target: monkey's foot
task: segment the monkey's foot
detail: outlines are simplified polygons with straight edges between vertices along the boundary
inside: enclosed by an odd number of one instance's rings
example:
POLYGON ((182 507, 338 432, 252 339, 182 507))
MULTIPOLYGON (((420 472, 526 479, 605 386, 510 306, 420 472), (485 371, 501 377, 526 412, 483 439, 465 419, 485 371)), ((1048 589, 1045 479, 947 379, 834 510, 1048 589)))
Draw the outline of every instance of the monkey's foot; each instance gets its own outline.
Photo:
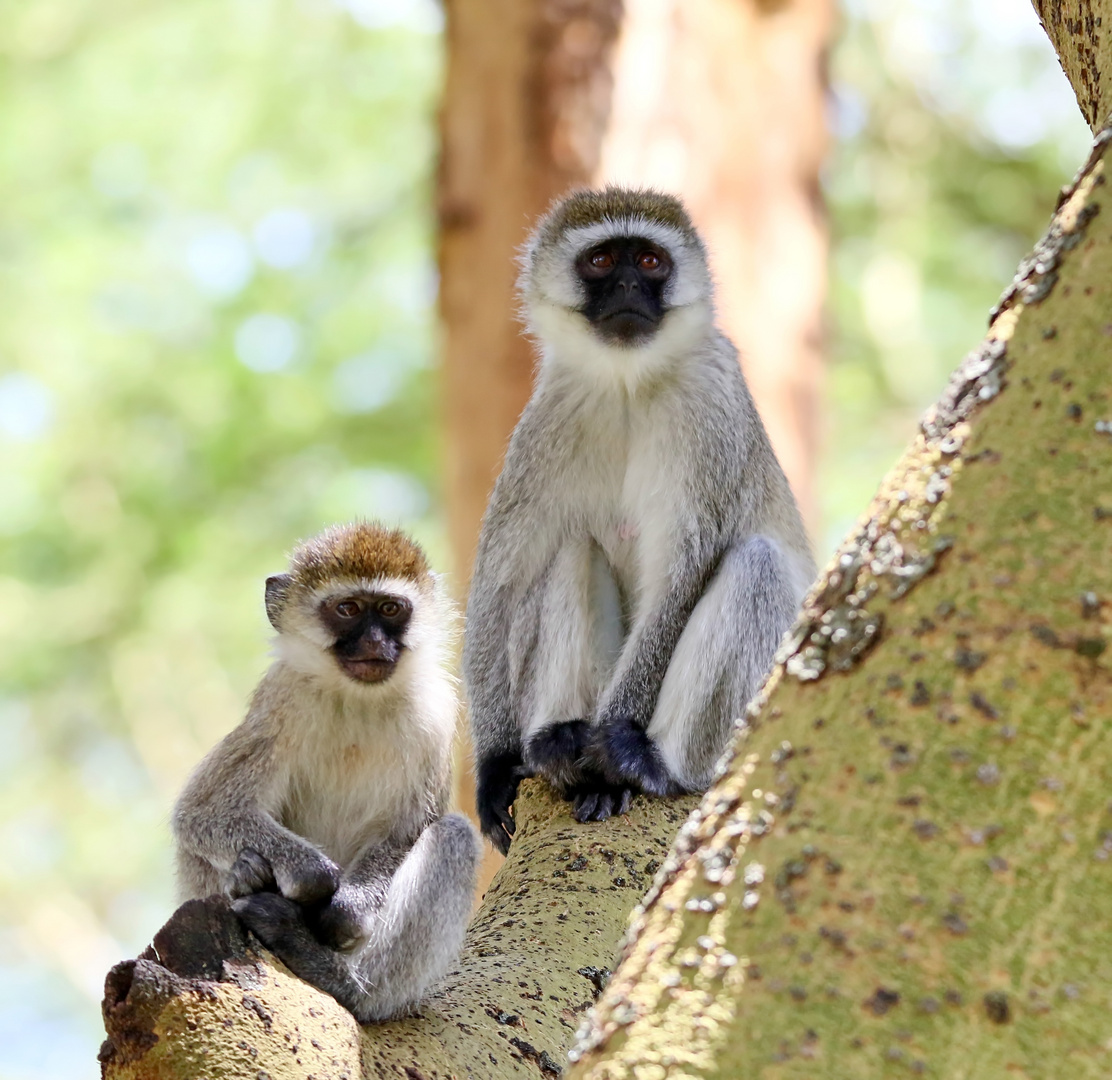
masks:
POLYGON ((524 747, 524 759, 533 774, 540 774, 559 790, 571 789, 582 777, 581 760, 590 741, 591 729, 587 720, 575 719, 554 724, 535 733, 529 738, 524 747))
POLYGON ((282 959, 283 951, 287 951, 292 943, 307 934, 299 904, 276 893, 258 893, 235 900, 231 906, 243 924, 257 936, 261 942, 282 959))
POLYGON ((593 774, 568 792, 567 798, 573 803, 573 815, 578 822, 585 823, 591 821, 603 821, 614 815, 626 813, 629 809, 634 792, 629 786, 618 784, 611 784, 601 776, 593 774))
POLYGON ((612 784, 624 784, 658 797, 674 796, 683 793, 683 789, 669 773, 655 744, 645 731, 628 719, 622 718, 605 724, 597 733, 594 750, 595 764, 612 784))
POLYGON ((364 904, 360 903, 359 889, 342 885, 326 904, 304 909, 305 921, 316 939, 329 948, 342 952, 348 951, 364 940, 364 904))

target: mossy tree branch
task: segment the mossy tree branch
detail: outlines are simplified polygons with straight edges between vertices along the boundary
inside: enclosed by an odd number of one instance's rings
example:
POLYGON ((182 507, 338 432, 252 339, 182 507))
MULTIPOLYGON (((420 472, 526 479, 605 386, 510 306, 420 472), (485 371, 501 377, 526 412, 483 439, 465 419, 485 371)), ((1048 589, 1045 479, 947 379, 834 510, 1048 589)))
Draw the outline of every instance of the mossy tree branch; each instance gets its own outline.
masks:
POLYGON ((637 799, 629 816, 592 826, 578 825, 540 782, 526 781, 516 805, 519 827, 509 856, 488 891, 471 927, 459 966, 415 1017, 362 1029, 334 1000, 290 975, 283 966, 245 934, 223 900, 192 901, 179 910, 140 959, 117 965, 107 979, 104 1013, 108 1036, 101 1053, 103 1075, 118 1080, 182 1080, 189 1077, 398 1077, 411 1080, 555 1075, 566 1063, 566 1051, 608 973, 631 908, 646 891, 695 799, 666 802, 637 799))

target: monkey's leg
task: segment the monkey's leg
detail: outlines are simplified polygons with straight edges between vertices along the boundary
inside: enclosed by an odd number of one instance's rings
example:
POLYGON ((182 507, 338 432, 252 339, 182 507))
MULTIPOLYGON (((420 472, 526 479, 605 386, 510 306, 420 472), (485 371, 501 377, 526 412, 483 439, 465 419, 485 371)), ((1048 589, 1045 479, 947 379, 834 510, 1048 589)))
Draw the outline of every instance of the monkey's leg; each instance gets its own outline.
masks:
POLYGON ((472 909, 477 868, 482 854, 478 834, 464 815, 452 813, 428 825, 391 879, 383 904, 368 921, 366 944, 352 955, 352 963, 364 991, 364 1002, 356 1015, 361 1021, 383 1019, 406 1011, 418 1003, 430 986, 447 972, 459 954, 472 909))
POLYGON ((709 786, 715 764, 726 747, 733 726, 764 679, 781 638, 797 612, 796 591, 785 556, 776 541, 758 535, 731 545, 688 621, 671 658, 652 719, 646 732, 669 775, 685 790, 698 790, 709 786))
POLYGON ((273 894, 259 894, 236 901, 233 907, 248 927, 296 974, 332 995, 363 1023, 395 1016, 416 1005, 432 983, 446 972, 459 952, 471 909, 476 870, 481 854, 479 838, 466 817, 452 813, 430 824, 398 865, 390 854, 376 875, 372 868, 372 852, 366 855, 367 865, 360 868, 364 877, 357 931, 360 944, 346 955, 318 942, 308 928, 298 907, 273 894))
POLYGON ((601 689, 605 685, 620 650, 622 634, 620 600, 615 580, 600 548, 586 537, 565 542, 548 568, 535 610, 536 637, 531 656, 525 707, 524 760, 526 768, 545 777, 557 789, 567 794, 584 780, 582 757, 590 738, 591 721, 601 689))

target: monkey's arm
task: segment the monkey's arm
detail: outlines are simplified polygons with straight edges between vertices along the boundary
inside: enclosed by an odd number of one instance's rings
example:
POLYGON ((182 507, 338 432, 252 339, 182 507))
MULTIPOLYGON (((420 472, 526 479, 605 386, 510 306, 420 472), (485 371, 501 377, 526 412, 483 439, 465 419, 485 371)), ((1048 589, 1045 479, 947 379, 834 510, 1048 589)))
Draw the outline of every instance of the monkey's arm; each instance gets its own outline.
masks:
MULTIPOLYGON (((210 865, 219 873, 223 889, 232 898, 268 886, 268 876, 251 857, 239 858, 245 850, 260 854, 272 870, 274 882, 282 895, 304 903, 324 899, 333 893, 340 880, 340 869, 317 848, 279 823, 269 809, 280 804, 285 779, 274 766, 274 736, 257 729, 249 720, 229 734, 203 761, 188 782, 175 807, 171 824, 180 850, 210 865)), ((186 859, 178 862, 183 871, 182 891, 190 896, 211 892, 211 879, 195 873, 189 881, 186 859)))
POLYGON ((463 669, 468 695, 477 784, 476 801, 481 830, 504 855, 515 827, 509 812, 523 774, 521 720, 515 703, 511 648, 526 653, 532 644, 514 639, 514 627, 521 604, 528 602, 528 584, 540 573, 551 547, 544 525, 545 512, 535 494, 545 491, 545 465, 536 452, 527 456, 523 448, 537 445, 539 435, 534 431, 536 410, 529 406, 515 430, 506 460, 485 514, 468 603, 463 655, 463 669))
POLYGON ((359 943, 347 956, 319 942, 305 923, 302 908, 275 894, 261 893, 235 901, 234 909, 247 926, 296 974, 331 994, 363 1023, 399 1015, 417 1004, 433 982, 445 973, 459 952, 472 904, 476 870, 481 853, 478 835, 464 816, 451 813, 429 825, 398 865, 386 849, 367 852, 360 860, 361 884, 351 878, 352 894, 362 888, 364 896, 357 898, 359 943), (375 853, 385 855, 385 862, 375 871, 375 853))

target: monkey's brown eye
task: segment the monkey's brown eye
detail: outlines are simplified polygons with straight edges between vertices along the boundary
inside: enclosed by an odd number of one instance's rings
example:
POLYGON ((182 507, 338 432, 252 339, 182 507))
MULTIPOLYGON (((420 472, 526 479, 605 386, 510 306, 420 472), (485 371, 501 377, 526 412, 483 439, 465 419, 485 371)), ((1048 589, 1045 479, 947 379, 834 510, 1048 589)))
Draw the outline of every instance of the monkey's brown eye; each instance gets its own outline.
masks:
POLYGON ((657 254, 651 251, 646 251, 641 254, 638 261, 641 269, 648 270, 654 270, 659 268, 661 264, 661 260, 657 254))
POLYGON ((395 601, 389 600, 384 600, 377 605, 379 613, 385 618, 390 619, 399 615, 402 609, 400 604, 395 601))
POLYGON ((589 258, 590 265, 597 270, 608 270, 612 268, 614 264, 614 258, 609 252, 600 250, 593 253, 589 258))
POLYGON ((340 617, 349 619, 355 617, 361 612, 361 607, 359 603, 353 600, 346 600, 336 605, 335 611, 340 617))

